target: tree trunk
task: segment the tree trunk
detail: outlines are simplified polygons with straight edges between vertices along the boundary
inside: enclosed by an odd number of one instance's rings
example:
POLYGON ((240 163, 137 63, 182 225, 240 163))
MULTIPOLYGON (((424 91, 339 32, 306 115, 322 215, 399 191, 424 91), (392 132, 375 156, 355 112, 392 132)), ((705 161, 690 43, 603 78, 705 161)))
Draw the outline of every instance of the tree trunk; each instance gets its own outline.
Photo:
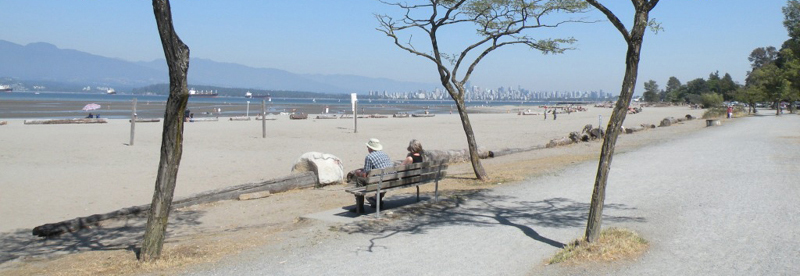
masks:
MULTIPOLYGON (((628 47, 626 57, 626 70, 620 95, 608 124, 605 137, 601 151, 589 213, 585 235, 585 240, 591 243, 597 241, 600 235, 602 223, 602 215, 604 204, 606 186, 615 148, 615 144, 621 130, 621 126, 627 114, 627 110, 631 100, 634 91, 638 73, 638 64, 640 59, 641 47, 648 20, 648 13, 652 7, 646 8, 640 5, 636 10, 634 25, 629 38, 625 37, 628 47)), ((627 33, 620 23, 617 27, 621 31, 627 33)), ((609 12, 605 14, 610 18, 614 15, 609 12)))
POLYGON ((475 137, 468 115, 463 99, 457 99, 455 101, 466 136, 468 144, 470 159, 474 171, 477 178, 482 181, 487 181, 490 179, 482 166, 478 153, 478 147, 476 142, 475 137))
POLYGON ((180 39, 173 29, 169 0, 153 0, 154 12, 164 52, 169 69, 170 85, 170 92, 166 106, 162 136, 161 156, 155 185, 155 189, 149 213, 139 259, 141 261, 151 261, 159 258, 163 246, 170 208, 172 203, 178 170, 182 154, 182 147, 184 120, 184 113, 188 99, 187 74, 189 63, 189 49, 180 39))

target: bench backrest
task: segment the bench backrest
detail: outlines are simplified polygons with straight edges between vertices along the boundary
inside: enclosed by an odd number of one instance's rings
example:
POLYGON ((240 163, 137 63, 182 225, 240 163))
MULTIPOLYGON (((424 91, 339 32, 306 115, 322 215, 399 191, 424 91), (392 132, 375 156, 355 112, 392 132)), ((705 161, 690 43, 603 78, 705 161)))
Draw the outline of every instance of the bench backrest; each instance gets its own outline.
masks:
POLYGON ((371 170, 367 176, 365 191, 372 191, 377 190, 379 181, 382 189, 406 185, 427 183, 442 178, 446 175, 446 171, 448 167, 448 160, 442 161, 433 161, 403 165, 382 169, 371 170))

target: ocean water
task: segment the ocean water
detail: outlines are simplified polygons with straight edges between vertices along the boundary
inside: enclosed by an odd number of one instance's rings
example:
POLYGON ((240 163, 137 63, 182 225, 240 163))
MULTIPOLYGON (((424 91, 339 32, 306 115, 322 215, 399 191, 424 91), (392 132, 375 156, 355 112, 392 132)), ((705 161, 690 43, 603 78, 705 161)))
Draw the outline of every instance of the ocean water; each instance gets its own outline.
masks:
MULTIPOLYGON (((122 94, 111 95, 96 93, 81 93, 42 91, 40 92, 22 92, 0 93, 0 118, 21 118, 25 119, 48 118, 76 118, 85 117, 91 112, 105 118, 130 118, 133 98, 137 99, 137 115, 141 118, 163 118, 167 95, 144 95, 122 94), (83 106, 90 103, 98 103, 102 108, 92 111, 82 111, 83 106)), ((198 117, 211 116, 228 117, 233 116, 254 116, 260 111, 263 100, 268 113, 293 112, 302 112, 310 114, 331 113, 352 114, 350 99, 312 98, 273 98, 269 101, 259 98, 229 97, 189 97, 187 108, 198 117)), ((376 100, 360 99, 358 105, 358 114, 393 114, 399 112, 445 114, 456 110, 453 100, 376 100)), ((468 107, 483 106, 516 106, 520 108, 532 108, 544 105, 550 105, 556 102, 544 101, 474 101, 466 103, 468 107)))

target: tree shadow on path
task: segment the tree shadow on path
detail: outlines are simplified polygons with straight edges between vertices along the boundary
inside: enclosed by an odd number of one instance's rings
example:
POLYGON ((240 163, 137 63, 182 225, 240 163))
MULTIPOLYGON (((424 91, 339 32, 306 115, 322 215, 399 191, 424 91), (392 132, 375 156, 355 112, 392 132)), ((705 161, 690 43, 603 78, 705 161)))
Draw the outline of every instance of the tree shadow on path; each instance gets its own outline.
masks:
MULTIPOLYGON (((450 226, 490 227, 503 226, 515 227, 532 239, 557 248, 563 248, 565 243, 542 236, 533 227, 552 228, 565 228, 584 227, 588 217, 589 203, 578 202, 567 198, 553 198, 537 201, 521 201, 512 196, 496 195, 491 195, 484 191, 477 191, 469 194, 442 201, 437 204, 430 202, 412 205, 393 210, 393 220, 365 220, 342 226, 338 230, 350 233, 359 233, 379 236, 371 239, 367 251, 371 252, 377 240, 389 238, 399 233, 416 234, 426 234, 429 230, 450 226)), ((614 223, 627 222, 646 222, 646 218, 640 217, 617 216, 603 215, 604 222, 614 223)), ((605 204, 606 215, 613 210, 635 210, 623 204, 605 204)))

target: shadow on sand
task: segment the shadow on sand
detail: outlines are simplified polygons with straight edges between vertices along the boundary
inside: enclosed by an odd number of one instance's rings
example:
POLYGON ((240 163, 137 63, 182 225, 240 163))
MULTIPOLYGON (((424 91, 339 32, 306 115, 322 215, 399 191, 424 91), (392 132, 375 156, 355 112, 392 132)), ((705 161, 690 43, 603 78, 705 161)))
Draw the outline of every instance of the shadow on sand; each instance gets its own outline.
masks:
MULTIPOLYGON (((146 215, 138 215, 104 222, 100 225, 95 227, 48 238, 33 236, 30 229, 22 229, 11 232, 0 233, 0 265, 21 258, 43 258, 86 251, 123 250, 136 250, 143 237, 147 219, 146 215)), ((199 219, 204 212, 200 211, 173 211, 170 216, 167 236, 176 235, 192 227, 200 224, 199 219)))

